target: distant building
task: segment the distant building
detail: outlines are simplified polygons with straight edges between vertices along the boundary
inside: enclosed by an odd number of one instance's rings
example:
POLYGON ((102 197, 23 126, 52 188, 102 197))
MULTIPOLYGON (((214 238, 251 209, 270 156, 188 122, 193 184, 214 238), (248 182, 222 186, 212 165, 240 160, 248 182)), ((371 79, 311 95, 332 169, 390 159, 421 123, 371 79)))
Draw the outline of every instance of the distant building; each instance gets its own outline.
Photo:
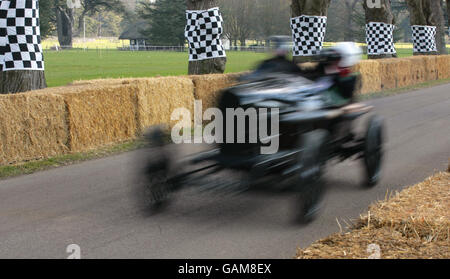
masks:
POLYGON ((128 40, 130 41, 130 45, 129 49, 132 50, 146 50, 149 45, 149 43, 145 35, 143 35, 144 30, 146 30, 149 26, 147 22, 145 21, 139 21, 133 24, 132 24, 120 35, 119 40, 128 40))

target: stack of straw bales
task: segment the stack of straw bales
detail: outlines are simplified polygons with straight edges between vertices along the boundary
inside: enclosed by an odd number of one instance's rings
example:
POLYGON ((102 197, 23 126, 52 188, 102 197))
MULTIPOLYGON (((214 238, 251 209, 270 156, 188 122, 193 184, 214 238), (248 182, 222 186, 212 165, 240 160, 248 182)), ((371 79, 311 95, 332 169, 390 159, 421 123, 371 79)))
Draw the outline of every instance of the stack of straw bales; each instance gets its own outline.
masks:
POLYGON ((97 147, 106 144, 130 139, 135 136, 137 124, 136 121, 136 97, 134 89, 130 86, 92 86, 79 92, 75 92, 61 93, 67 107, 67 117, 70 133, 69 139, 71 151, 81 151, 97 147))
MULTIPOLYGON (((237 83, 237 79, 243 73, 233 74, 174 77, 109 79, 85 81, 77 81, 68 86, 45 89, 23 94, 0 96, 0 118, 2 122, 0 142, 0 164, 6 164, 49 157, 75 151, 82 151, 134 138, 140 135, 145 128, 154 125, 164 124, 173 125, 170 119, 173 110, 177 108, 185 108, 193 112, 193 104, 195 99, 203 101, 203 110, 216 106, 221 90, 237 83)), ((407 86, 430 80, 450 78, 450 56, 423 56, 400 59, 363 60, 356 68, 362 75, 360 94, 407 86)), ((311 68, 316 65, 302 65, 311 68)))
POLYGON ((440 79, 446 79, 450 78, 450 55, 442 55, 436 57, 436 62, 438 73, 439 80, 440 79))
POLYGON ((209 108, 216 107, 218 106, 218 101, 221 90, 232 86, 236 84, 241 73, 237 74, 225 74, 223 75, 219 74, 203 75, 191 76, 193 82, 195 87, 194 95, 196 100, 202 100, 203 106, 203 111, 209 108))
POLYGON ((368 245, 375 244, 380 246, 381 258, 450 258, 450 252, 450 172, 443 172, 435 175, 418 184, 404 190, 388 200, 376 203, 369 208, 369 213, 363 216, 356 222, 351 231, 344 234, 336 234, 316 242, 306 249, 298 249, 297 258, 366 258, 372 253, 367 251, 368 245))
POLYGON ((381 91, 381 76, 380 72, 381 70, 380 63, 375 60, 366 60, 368 61, 363 61, 356 66, 355 70, 361 74, 361 88, 359 94, 364 94, 372 92, 377 92, 381 91))
POLYGON ((194 84, 191 79, 183 77, 163 77, 161 78, 141 79, 132 83, 132 86, 136 89, 137 97, 137 108, 138 130, 138 134, 142 133, 147 128, 154 125, 165 124, 172 126, 175 124, 171 119, 171 115, 174 110, 180 108, 187 108, 191 113, 191 119, 193 119, 194 97, 194 84))
POLYGON ((412 62, 410 70, 412 77, 413 84, 416 84, 426 82, 427 74, 428 68, 427 70, 426 63, 426 57, 424 56, 415 56, 413 57, 406 58, 412 62))
POLYGON ((5 95, 0 95, 0 164, 12 163, 62 154, 69 151, 68 142, 68 138, 69 132, 66 120, 66 110, 64 100, 61 96, 50 94, 45 94, 27 93, 29 94, 5 95))

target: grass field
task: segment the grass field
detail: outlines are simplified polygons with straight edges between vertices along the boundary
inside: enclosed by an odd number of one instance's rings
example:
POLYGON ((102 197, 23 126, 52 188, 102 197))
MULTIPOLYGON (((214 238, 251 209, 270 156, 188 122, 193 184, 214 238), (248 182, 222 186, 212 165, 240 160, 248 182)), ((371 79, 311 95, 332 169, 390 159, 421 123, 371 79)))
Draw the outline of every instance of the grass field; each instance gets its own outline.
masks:
MULTIPOLYGON (((119 51, 110 49, 82 50, 75 50, 55 51, 48 50, 44 52, 46 74, 47 82, 49 87, 60 86, 70 83, 75 80, 85 80, 101 78, 144 77, 183 75, 187 74, 188 62, 188 54, 184 52, 158 52, 154 51, 146 52, 119 51)), ((228 58, 226 68, 227 73, 244 71, 252 69, 262 60, 267 58, 267 54, 263 53, 247 52, 241 52, 227 51, 228 58)), ((404 57, 412 55, 412 49, 397 49, 399 57, 404 57)))
MULTIPOLYGON (((180 52, 140 52, 109 50, 67 50, 63 51, 44 51, 46 79, 49 87, 65 85, 75 80, 84 80, 100 78, 143 77, 184 75, 187 74, 188 62, 188 54, 180 52)), ((248 70, 252 68, 260 61, 268 57, 263 53, 237 52, 227 52, 228 60, 226 68, 226 72, 238 72, 248 70)))

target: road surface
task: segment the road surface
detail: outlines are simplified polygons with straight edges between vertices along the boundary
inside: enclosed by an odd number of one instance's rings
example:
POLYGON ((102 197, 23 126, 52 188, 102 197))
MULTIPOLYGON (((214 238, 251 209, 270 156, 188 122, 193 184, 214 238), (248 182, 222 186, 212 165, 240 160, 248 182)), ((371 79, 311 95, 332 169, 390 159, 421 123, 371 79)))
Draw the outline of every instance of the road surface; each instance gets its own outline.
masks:
POLYGON ((257 194, 232 197, 205 193, 196 197, 190 192, 183 193, 165 214, 150 216, 139 208, 130 193, 135 178, 136 156, 141 150, 0 181, 0 258, 68 258, 66 249, 69 244, 78 244, 83 258, 293 258, 297 246, 304 247, 317 240, 339 230, 336 219, 342 224, 364 212, 372 201, 384 198, 387 190, 400 190, 405 186, 421 181, 434 172, 446 168, 450 154, 450 83, 426 89, 368 101, 386 121, 388 137, 386 162, 382 182, 375 188, 366 191, 360 185, 362 179, 360 163, 351 161, 331 166, 326 174, 327 193, 325 199, 326 203, 321 216, 308 226, 303 227, 292 224, 292 198, 285 195, 271 195, 257 194))

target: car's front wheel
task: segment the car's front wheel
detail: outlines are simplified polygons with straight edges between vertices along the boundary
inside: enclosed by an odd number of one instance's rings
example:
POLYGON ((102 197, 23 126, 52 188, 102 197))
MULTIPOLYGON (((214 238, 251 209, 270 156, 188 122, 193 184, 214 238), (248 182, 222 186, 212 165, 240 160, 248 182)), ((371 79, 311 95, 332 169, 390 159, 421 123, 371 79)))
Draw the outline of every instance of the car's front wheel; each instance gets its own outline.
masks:
POLYGON ((321 207, 320 205, 324 192, 324 184, 321 178, 327 157, 327 145, 329 137, 329 132, 325 130, 314 130, 303 135, 302 140, 303 151, 301 153, 299 163, 301 167, 300 170, 297 189, 300 201, 299 202, 300 207, 299 211, 298 220, 302 223, 308 223, 315 219, 317 216, 321 207))

